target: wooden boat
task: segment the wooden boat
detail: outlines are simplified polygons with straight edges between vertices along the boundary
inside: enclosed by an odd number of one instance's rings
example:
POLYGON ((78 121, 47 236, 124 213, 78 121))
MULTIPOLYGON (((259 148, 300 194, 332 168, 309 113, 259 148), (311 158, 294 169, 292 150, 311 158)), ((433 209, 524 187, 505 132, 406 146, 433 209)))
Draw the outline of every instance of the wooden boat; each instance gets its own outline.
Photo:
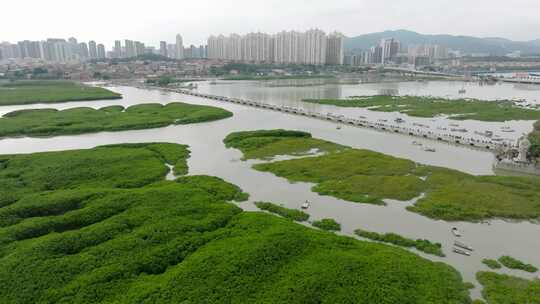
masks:
POLYGON ((470 256, 470 253, 469 252, 459 248, 455 247, 453 247, 453 252, 463 255, 468 256, 470 256))
POLYGON ((454 242, 454 246, 459 247, 465 249, 469 251, 473 251, 473 248, 463 243, 456 241, 454 242))
POLYGON ((431 147, 426 147, 425 146, 424 151, 429 152, 436 152, 436 149, 431 147))
POLYGON ((457 227, 452 227, 451 231, 452 231, 453 234, 457 237, 461 237, 461 233, 458 229, 457 227))
POLYGON ((310 205, 310 202, 306 200, 301 206, 302 209, 308 209, 310 205))

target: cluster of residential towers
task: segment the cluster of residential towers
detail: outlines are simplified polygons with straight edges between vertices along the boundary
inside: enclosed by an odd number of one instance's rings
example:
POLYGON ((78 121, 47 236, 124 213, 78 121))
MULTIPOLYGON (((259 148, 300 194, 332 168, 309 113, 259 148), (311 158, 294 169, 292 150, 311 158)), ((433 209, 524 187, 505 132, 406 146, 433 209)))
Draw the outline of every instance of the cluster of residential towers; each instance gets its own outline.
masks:
POLYGON ((255 63, 300 64, 322 65, 327 64, 339 65, 343 64, 344 50, 344 36, 336 32, 329 34, 317 29, 313 29, 305 32, 289 31, 285 31, 275 34, 259 33, 251 33, 244 35, 232 34, 228 36, 221 35, 217 36, 211 36, 208 40, 208 57, 211 59, 216 59, 255 63))

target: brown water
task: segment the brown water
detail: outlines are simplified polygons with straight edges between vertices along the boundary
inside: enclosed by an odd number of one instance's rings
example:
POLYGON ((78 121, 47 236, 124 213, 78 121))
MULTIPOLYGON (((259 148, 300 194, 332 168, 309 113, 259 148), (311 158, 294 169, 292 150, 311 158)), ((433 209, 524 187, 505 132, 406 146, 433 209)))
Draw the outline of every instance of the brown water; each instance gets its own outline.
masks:
MULTIPOLYGON (((251 195, 250 201, 240 205, 247 210, 257 210, 251 202, 261 200, 281 203, 290 208, 299 208, 301 203, 308 199, 312 203, 308 211, 312 220, 329 217, 335 219, 342 224, 343 234, 350 235, 358 228, 380 232, 395 232, 411 238, 423 238, 442 243, 447 257, 439 258, 426 255, 421 256, 451 264, 462 273, 466 281, 475 282, 474 275, 479 270, 488 270, 480 261, 484 258, 496 258, 506 253, 540 267, 540 225, 527 222, 509 222, 494 220, 489 223, 451 223, 433 220, 404 210, 410 202, 388 201, 387 207, 352 203, 326 196, 320 196, 310 190, 312 185, 305 183, 291 183, 270 173, 259 172, 249 168, 253 162, 243 162, 239 151, 225 148, 221 140, 231 132, 246 130, 282 128, 309 131, 316 137, 358 148, 364 148, 432 165, 443 166, 475 174, 492 174, 491 166, 493 157, 490 153, 429 141, 429 145, 437 149, 436 153, 426 152, 411 144, 413 139, 406 136, 346 126, 338 131, 333 123, 275 112, 177 94, 123 87, 112 87, 114 91, 124 94, 124 100, 67 103, 51 105, 46 107, 65 108, 80 106, 100 107, 115 104, 130 105, 149 102, 166 103, 176 101, 219 106, 234 112, 234 117, 216 122, 135 131, 109 132, 72 136, 61 136, 50 138, 24 138, 0 140, 0 154, 21 153, 87 148, 112 143, 161 141, 188 144, 192 153, 189 163, 190 174, 205 174, 218 176, 239 186, 251 195), (456 225, 463 233, 461 241, 475 248, 471 258, 451 253, 454 237, 449 230, 456 225)), ((503 272, 529 278, 535 276, 524 272, 503 270, 503 272)), ((8 112, 18 107, 0 107, 2 113, 8 112)), ((479 289, 474 289, 473 296, 479 296, 479 289)))

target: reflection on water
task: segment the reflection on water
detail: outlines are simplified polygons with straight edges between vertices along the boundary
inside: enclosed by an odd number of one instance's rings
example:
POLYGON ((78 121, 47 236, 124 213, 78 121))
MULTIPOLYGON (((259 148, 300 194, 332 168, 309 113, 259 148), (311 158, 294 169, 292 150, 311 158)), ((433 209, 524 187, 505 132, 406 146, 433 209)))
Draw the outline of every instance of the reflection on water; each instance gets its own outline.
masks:
MULTIPOLYGON (((254 171, 251 167, 252 162, 237 161, 243 156, 238 150, 224 148, 223 139, 231 132, 247 130, 279 128, 308 131, 315 137, 358 148, 364 148, 427 164, 448 167, 475 174, 490 174, 493 157, 490 153, 458 147, 442 143, 426 141, 431 146, 437 149, 437 153, 426 152, 411 144, 412 139, 406 136, 345 126, 338 131, 333 123, 264 110, 177 94, 115 86, 113 90, 124 94, 123 100, 54 104, 47 107, 66 108, 84 105, 98 107, 114 104, 130 105, 148 102, 166 103, 180 101, 198 104, 219 106, 233 112, 232 118, 214 122, 137 131, 107 132, 74 136, 62 136, 50 138, 24 138, 0 140, 0 154, 21 153, 87 148, 107 144, 130 142, 168 142, 188 144, 192 153, 189 162, 190 174, 205 174, 217 176, 236 184, 251 195, 249 202, 240 205, 247 210, 255 210, 252 201, 272 201, 290 208, 299 208, 301 203, 308 199, 312 203, 308 211, 312 220, 328 217, 333 218, 342 224, 343 234, 352 236, 354 230, 359 228, 379 232, 396 232, 411 238, 423 238, 442 243, 447 257, 443 258, 421 255, 430 259, 451 264, 462 273, 466 281, 475 282, 475 273, 479 270, 487 270, 480 261, 484 258, 495 258, 507 254, 536 265, 540 265, 540 225, 527 222, 513 223, 497 220, 486 223, 451 223, 433 220, 405 210, 408 202, 388 201, 388 206, 379 206, 353 203, 326 196, 321 196, 311 191, 312 185, 307 183, 291 183, 270 173, 254 171), (454 238, 450 231, 452 226, 457 226, 463 234, 462 241, 476 248, 470 258, 451 253, 454 238)), ((351 90, 337 86, 324 87, 294 88, 293 92, 279 92, 281 88, 274 91, 255 84, 248 84, 258 89, 241 89, 234 85, 214 85, 211 90, 220 90, 219 95, 227 95, 227 91, 237 94, 265 96, 288 98, 284 102, 296 103, 307 94, 316 98, 325 93, 328 98, 346 94, 353 94, 351 90)), ((504 270, 500 271, 530 278, 532 275, 517 271, 504 270)), ((310 104, 304 105, 321 111, 332 109, 310 104)), ((4 113, 18 107, 0 107, 4 113)), ((481 124, 483 129, 491 124, 481 124)), ((473 295, 479 296, 477 288, 473 295)))
POLYGON ((266 85, 267 82, 249 81, 230 82, 214 85, 204 82, 199 84, 199 91, 211 94, 265 101, 283 101, 292 102, 310 98, 343 98, 351 96, 373 95, 390 93, 392 95, 436 96, 454 99, 461 98, 473 98, 486 100, 519 99, 524 99, 531 103, 540 104, 540 85, 536 85, 501 83, 486 84, 471 82, 447 81, 430 81, 388 82, 353 84, 336 84, 326 81, 327 84, 315 87, 301 87, 300 83, 308 83, 313 80, 285 80, 280 83, 288 82, 295 85, 276 88, 266 85), (459 94, 460 89, 465 89, 467 93, 459 94))

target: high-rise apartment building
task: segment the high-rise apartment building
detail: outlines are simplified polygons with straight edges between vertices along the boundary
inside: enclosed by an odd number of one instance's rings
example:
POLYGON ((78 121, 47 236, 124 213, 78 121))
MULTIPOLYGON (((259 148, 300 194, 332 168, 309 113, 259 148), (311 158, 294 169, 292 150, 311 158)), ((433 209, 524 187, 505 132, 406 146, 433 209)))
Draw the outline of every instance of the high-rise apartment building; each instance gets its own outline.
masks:
POLYGON ((145 44, 141 42, 137 41, 134 42, 135 52, 136 56, 138 56, 142 55, 146 53, 145 44))
POLYGON ((183 39, 181 35, 177 33, 176 38, 176 43, 175 48, 176 46, 176 51, 175 58, 180 60, 183 59, 184 59, 184 50, 183 39))
POLYGON ((167 44, 167 57, 171 58, 175 58, 176 54, 176 45, 174 44, 167 44))
POLYGON ((97 58, 100 59, 104 59, 106 58, 106 54, 105 47, 103 44, 98 44, 97 47, 97 58))
POLYGON ((83 42, 79 44, 79 47, 81 59, 88 59, 89 57, 89 50, 88 45, 84 42, 83 42))
POLYGON ((115 40, 115 43, 113 51, 115 59, 116 58, 121 58, 123 57, 122 50, 121 41, 119 40, 115 40))
POLYGON ((241 36, 234 33, 227 37, 221 35, 217 36, 211 36, 208 40, 208 58, 258 63, 261 62, 273 62, 283 64, 303 64, 324 65, 330 58, 331 64, 343 64, 343 38, 341 34, 335 33, 328 36, 322 31, 317 29, 313 29, 302 33, 293 31, 289 32, 281 32, 274 35, 270 35, 265 33, 251 33, 241 36), (327 55, 329 39, 331 39, 331 57, 327 55))
POLYGON ((92 40, 93 41, 89 41, 88 48, 89 46, 89 55, 90 59, 96 59, 97 57, 97 46, 96 42, 92 40))
POLYGON ((167 42, 165 41, 160 41, 160 45, 159 54, 162 56, 167 57, 168 53, 167 52, 167 42))
POLYGON ((382 39, 380 45, 381 49, 381 63, 384 64, 393 61, 396 56, 399 52, 401 48, 401 46, 400 42, 393 38, 389 38, 391 39, 382 39))
POLYGON ((138 55, 136 53, 134 41, 126 39, 124 43, 125 43, 125 57, 128 58, 134 57, 138 55))
POLYGON ((334 32, 328 36, 327 44, 326 59, 326 64, 333 65, 342 65, 344 56, 344 36, 340 33, 334 32))

